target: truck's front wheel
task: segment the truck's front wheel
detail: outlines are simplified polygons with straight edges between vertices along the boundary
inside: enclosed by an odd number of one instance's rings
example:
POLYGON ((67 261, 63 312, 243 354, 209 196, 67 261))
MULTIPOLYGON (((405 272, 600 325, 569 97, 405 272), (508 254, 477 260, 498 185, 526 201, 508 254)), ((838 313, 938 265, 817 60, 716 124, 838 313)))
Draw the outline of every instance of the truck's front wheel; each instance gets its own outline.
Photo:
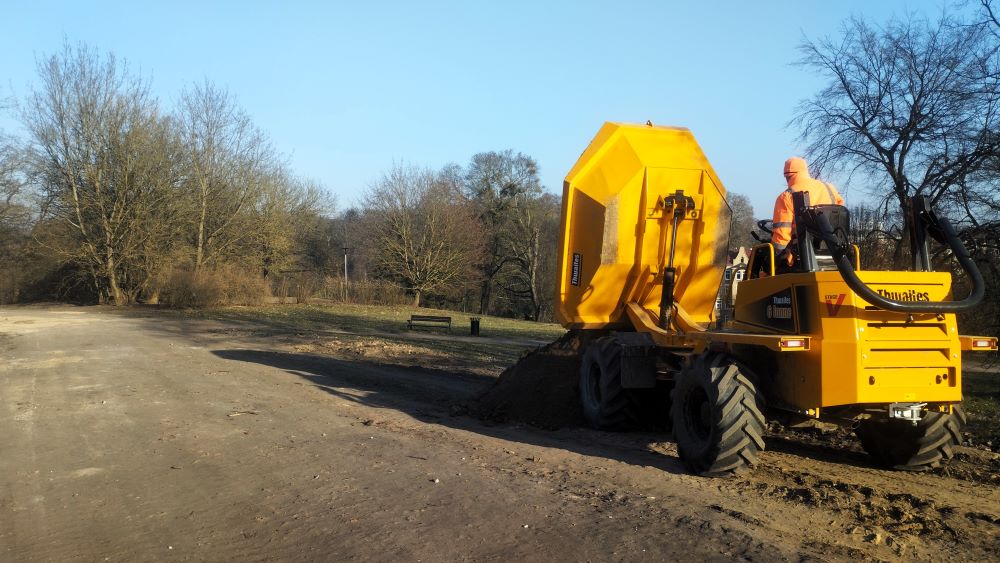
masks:
POLYGON ((710 476, 721 475, 756 463, 758 452, 764 448, 765 421, 755 387, 746 369, 726 355, 709 352, 695 357, 681 372, 673 392, 672 405, 674 433, 680 457, 688 469, 697 474, 710 476))

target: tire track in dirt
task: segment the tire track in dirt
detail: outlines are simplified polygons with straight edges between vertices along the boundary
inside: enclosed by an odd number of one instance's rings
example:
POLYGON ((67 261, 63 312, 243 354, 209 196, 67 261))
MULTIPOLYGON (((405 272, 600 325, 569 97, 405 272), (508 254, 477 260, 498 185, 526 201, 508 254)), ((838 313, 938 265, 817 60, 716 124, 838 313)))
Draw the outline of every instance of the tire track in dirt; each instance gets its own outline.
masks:
MULTIPOLYGON (((861 452, 853 435, 846 431, 802 432, 773 427, 767 448, 758 467, 731 478, 718 481, 718 488, 729 495, 711 506, 718 512, 754 528, 774 521, 768 513, 811 512, 811 520, 831 529, 828 533, 806 532, 803 545, 814 544, 845 556, 880 553, 884 556, 933 559, 943 551, 954 553, 953 544, 962 546, 957 559, 984 560, 1000 558, 997 536, 1000 531, 1000 488, 1000 455, 959 446, 951 463, 927 473, 917 474, 882 470, 872 466, 868 456, 861 452), (736 510, 729 505, 735 497, 752 510, 736 510)), ((587 343, 569 335, 522 357, 520 362, 503 373, 496 385, 470 404, 468 411, 488 421, 521 421, 543 428, 582 426, 576 400, 575 375, 579 367, 579 355, 587 343)), ((676 455, 673 445, 659 446, 648 440, 642 447, 676 455)))
MULTIPOLYGON (((599 517, 626 521, 632 530, 663 530, 662 523, 721 544, 721 553, 760 559, 936 559, 943 550, 960 560, 994 559, 1000 554, 996 546, 996 470, 1000 456, 961 447, 951 465, 922 475, 874 469, 850 432, 791 431, 775 427, 758 468, 729 479, 710 480, 684 475, 669 435, 604 433, 583 429, 576 394, 576 381, 583 342, 570 335, 529 354, 502 374, 497 383, 471 400, 462 400, 462 384, 442 396, 439 378, 448 378, 446 371, 424 372, 425 382, 395 375, 396 367, 376 370, 384 381, 374 390, 365 381, 377 374, 353 370, 353 375, 335 374, 336 385, 307 375, 320 387, 333 385, 338 393, 357 387, 377 391, 366 399, 369 403, 397 408, 410 416, 357 415, 356 424, 369 425, 429 443, 455 443, 475 451, 472 460, 496 478, 513 483, 521 479, 551 489, 555 505, 565 514, 579 514, 582 505, 599 517)), ((475 393, 480 384, 464 385, 465 393, 475 393)), ((314 355, 317 367, 330 362, 314 355)))

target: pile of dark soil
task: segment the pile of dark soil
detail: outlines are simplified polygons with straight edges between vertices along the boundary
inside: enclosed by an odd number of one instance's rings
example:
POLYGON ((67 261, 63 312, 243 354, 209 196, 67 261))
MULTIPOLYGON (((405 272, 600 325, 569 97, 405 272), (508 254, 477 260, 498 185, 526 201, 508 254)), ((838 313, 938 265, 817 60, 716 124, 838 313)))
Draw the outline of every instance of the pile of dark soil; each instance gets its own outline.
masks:
POLYGON ((571 331, 556 341, 523 355, 516 364, 506 369, 492 387, 472 401, 468 406, 470 414, 495 422, 514 420, 549 429, 585 425, 578 397, 578 386, 581 356, 587 345, 596 338, 605 335, 599 331, 571 331))

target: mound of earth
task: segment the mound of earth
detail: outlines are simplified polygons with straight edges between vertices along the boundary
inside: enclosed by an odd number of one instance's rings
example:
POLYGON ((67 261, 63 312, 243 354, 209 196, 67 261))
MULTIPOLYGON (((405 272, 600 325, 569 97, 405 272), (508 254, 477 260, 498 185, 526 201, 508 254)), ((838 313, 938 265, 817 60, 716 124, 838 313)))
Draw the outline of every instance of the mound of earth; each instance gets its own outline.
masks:
POLYGON ((578 385, 581 355, 589 343, 603 334, 598 331, 570 331, 558 340, 523 355, 518 362, 504 371, 494 386, 472 401, 468 408, 471 413, 482 418, 497 422, 515 420, 548 429, 585 425, 578 397, 578 385))

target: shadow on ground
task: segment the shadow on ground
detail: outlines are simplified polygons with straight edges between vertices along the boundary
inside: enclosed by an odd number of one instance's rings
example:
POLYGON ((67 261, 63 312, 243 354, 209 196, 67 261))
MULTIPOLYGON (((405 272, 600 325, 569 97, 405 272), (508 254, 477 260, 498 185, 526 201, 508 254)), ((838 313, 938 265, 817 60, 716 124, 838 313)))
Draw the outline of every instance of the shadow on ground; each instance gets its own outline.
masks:
POLYGON ((309 381, 318 388, 339 398, 372 407, 398 410, 426 423, 435 424, 516 442, 571 451, 584 455, 607 458, 638 466, 650 466, 674 474, 687 473, 678 458, 653 451, 648 447, 664 437, 637 433, 619 434, 580 429, 549 431, 515 423, 493 424, 463 415, 462 405, 487 389, 496 382, 497 378, 415 367, 404 368, 363 361, 345 361, 307 354, 242 349, 213 351, 222 359, 254 363, 281 369, 309 381))
MULTIPOLYGON (((398 410, 428 424, 435 424, 516 442, 571 451, 584 455, 611 459, 638 466, 650 466, 674 474, 688 473, 676 456, 653 451, 651 445, 669 439, 666 433, 610 433, 581 428, 569 428, 553 431, 513 423, 493 424, 463 415, 465 405, 490 388, 497 381, 493 377, 416 367, 405 368, 365 361, 347 361, 307 354, 245 349, 229 349, 213 351, 218 357, 229 360, 259 364, 283 370, 307 380, 318 388, 339 398, 372 407, 398 410)), ((864 455, 819 444, 806 444, 782 437, 768 438, 768 449, 847 465, 868 466, 864 455)))

